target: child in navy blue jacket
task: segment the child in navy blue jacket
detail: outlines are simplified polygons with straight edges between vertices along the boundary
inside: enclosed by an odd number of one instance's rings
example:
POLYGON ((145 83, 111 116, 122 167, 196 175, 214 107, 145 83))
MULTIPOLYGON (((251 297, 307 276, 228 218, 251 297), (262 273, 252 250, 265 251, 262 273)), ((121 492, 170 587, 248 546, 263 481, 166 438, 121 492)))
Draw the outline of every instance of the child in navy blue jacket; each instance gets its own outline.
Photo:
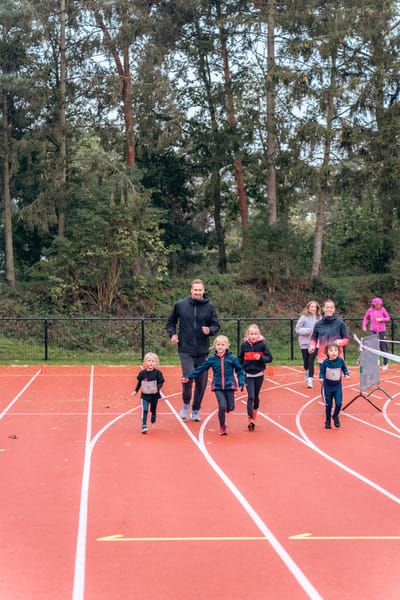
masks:
POLYGON ((339 355, 340 349, 338 343, 330 343, 325 348, 325 353, 327 357, 320 366, 320 372, 319 377, 322 382, 322 392, 325 405, 326 416, 325 425, 325 429, 331 429, 331 423, 333 399, 335 400, 335 407, 333 415, 334 424, 336 428, 340 427, 339 413, 342 405, 342 373, 346 378, 350 377, 348 369, 344 361, 339 355))
POLYGON ((255 324, 251 324, 247 330, 245 339, 241 345, 239 353, 239 359, 243 366, 245 373, 245 380, 248 397, 247 403, 248 429, 251 431, 255 429, 255 423, 260 401, 259 395, 264 379, 264 373, 266 364, 272 362, 273 358, 264 338, 261 334, 259 327, 255 324))
POLYGON ((148 430, 147 423, 148 413, 150 408, 151 416, 151 422, 153 425, 156 421, 156 413, 158 401, 161 396, 160 390, 164 382, 164 378, 162 372, 157 368, 159 365, 159 359, 157 354, 149 352, 145 356, 143 362, 143 368, 137 376, 137 384, 133 392, 135 395, 141 388, 142 418, 142 425, 141 430, 144 435, 148 430))
POLYGON ((215 338, 213 345, 215 353, 207 358, 205 362, 201 364, 195 369, 186 374, 183 378, 184 383, 194 378, 211 367, 213 371, 213 375, 211 387, 216 396, 218 404, 218 414, 220 429, 220 435, 227 435, 226 429, 225 414, 234 410, 235 406, 234 393, 238 388, 243 389, 245 382, 245 377, 244 370, 239 360, 229 349, 229 340, 226 336, 220 335, 215 338), (236 373, 238 381, 236 381, 235 374, 236 373))

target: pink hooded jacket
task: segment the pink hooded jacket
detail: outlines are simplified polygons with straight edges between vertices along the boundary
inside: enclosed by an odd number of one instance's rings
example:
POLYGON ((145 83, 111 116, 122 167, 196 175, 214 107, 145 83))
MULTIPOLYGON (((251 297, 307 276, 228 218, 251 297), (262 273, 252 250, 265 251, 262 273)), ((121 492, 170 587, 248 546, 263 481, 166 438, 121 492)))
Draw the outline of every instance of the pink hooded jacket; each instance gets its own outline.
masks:
POLYGON ((371 303, 371 307, 367 310, 364 316, 362 324, 362 328, 365 332, 367 328, 368 320, 370 323, 370 333, 378 333, 386 330, 386 323, 390 321, 391 319, 389 314, 383 306, 381 298, 374 298, 371 303), (378 304, 382 305, 379 308, 375 308, 373 307, 378 304))

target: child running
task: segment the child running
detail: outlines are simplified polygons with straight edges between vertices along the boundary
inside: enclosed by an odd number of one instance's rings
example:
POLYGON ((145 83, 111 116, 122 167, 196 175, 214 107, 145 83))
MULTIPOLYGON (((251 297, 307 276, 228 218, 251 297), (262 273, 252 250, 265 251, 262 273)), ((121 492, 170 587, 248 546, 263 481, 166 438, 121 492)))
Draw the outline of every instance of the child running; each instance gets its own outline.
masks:
POLYGON ((245 382, 245 377, 244 370, 239 360, 229 349, 229 340, 225 335, 220 335, 215 338, 213 345, 215 353, 207 358, 203 363, 183 377, 183 382, 188 383, 191 379, 195 379, 198 375, 210 368, 213 370, 213 375, 211 387, 215 394, 218 404, 218 416, 220 428, 219 434, 223 436, 227 435, 226 427, 225 414, 234 410, 235 406, 234 392, 239 388, 243 390, 245 382), (236 381, 235 372, 237 376, 238 382, 236 381))
POLYGON ((260 402, 259 394, 264 380, 264 372, 266 364, 272 362, 273 358, 264 338, 261 334, 259 327, 255 324, 251 324, 247 329, 246 336, 240 348, 239 355, 239 359, 245 371, 245 382, 248 396, 247 405, 248 427, 249 431, 255 430, 255 423, 260 402))
POLYGON ((331 423, 333 399, 335 399, 335 407, 333 415, 333 420, 336 428, 340 427, 339 413, 342 405, 342 371, 346 379, 350 377, 348 369, 343 359, 339 356, 340 350, 337 343, 330 343, 325 348, 325 353, 327 357, 321 364, 319 377, 322 382, 322 394, 325 404, 326 419, 325 424, 325 429, 331 429, 331 423))
POLYGON ((159 365, 159 359, 157 354, 150 352, 145 355, 143 363, 143 368, 137 376, 137 384, 133 394, 136 394, 141 387, 142 419, 142 423, 141 430, 144 435, 148 432, 147 422, 149 407, 151 412, 151 422, 153 425, 156 421, 156 413, 158 401, 161 396, 160 391, 164 381, 163 373, 157 368, 159 365))

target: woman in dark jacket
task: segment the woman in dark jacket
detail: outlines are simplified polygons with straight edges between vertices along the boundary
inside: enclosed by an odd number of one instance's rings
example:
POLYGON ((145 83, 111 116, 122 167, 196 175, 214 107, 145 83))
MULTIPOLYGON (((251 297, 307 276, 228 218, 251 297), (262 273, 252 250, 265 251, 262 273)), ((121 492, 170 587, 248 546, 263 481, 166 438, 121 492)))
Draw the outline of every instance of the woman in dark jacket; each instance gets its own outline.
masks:
POLYGON ((335 305, 332 299, 326 299, 322 307, 323 317, 315 323, 313 332, 311 336, 309 351, 311 354, 318 346, 318 351, 317 360, 320 365, 326 358, 325 349, 328 344, 335 343, 339 346, 340 352, 340 357, 344 357, 343 348, 350 342, 350 334, 343 320, 337 317, 335 313, 335 305))

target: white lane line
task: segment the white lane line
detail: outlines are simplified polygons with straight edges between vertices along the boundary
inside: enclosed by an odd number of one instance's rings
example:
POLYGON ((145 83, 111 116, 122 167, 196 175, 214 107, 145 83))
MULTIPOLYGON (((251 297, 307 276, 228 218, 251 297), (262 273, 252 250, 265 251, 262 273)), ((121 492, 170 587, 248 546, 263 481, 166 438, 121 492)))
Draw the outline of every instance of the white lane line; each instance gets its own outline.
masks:
POLYGON ((372 488, 397 504, 400 504, 400 498, 355 470, 336 459, 319 448, 306 434, 301 424, 301 419, 303 411, 312 403, 316 401, 315 397, 306 403, 299 410, 296 416, 296 426, 301 435, 300 438, 279 424, 268 417, 264 417, 266 418, 277 426, 286 431, 295 438, 300 440, 311 449, 349 474, 372 488))
POLYGON ((225 484, 269 543, 304 591, 311 600, 322 600, 322 597, 282 545, 240 491, 210 455, 207 450, 204 438, 204 432, 208 422, 216 413, 214 410, 202 423, 199 434, 201 440, 198 440, 184 422, 179 417, 173 406, 167 401, 171 410, 178 418, 182 426, 199 449, 211 467, 225 484))
POLYGON ((74 575, 73 588, 73 592, 72 596, 73 600, 84 600, 86 554, 87 526, 89 484, 92 451, 93 447, 91 443, 93 403, 94 369, 91 365, 88 403, 84 461, 81 488, 81 493, 79 513, 74 575))
POLYGON ((30 386, 35 380, 37 378, 41 371, 40 372, 40 368, 31 378, 15 397, 13 399, 3 410, 0 414, 0 421, 5 416, 17 401, 30 386))
POLYGON ((85 590, 86 555, 87 537, 88 509, 89 488, 91 464, 92 455, 96 444, 105 431, 111 427, 118 421, 141 407, 141 404, 123 413, 118 415, 101 428, 92 439, 93 396, 94 378, 94 368, 92 365, 90 375, 89 398, 87 415, 88 415, 85 443, 85 451, 83 471, 81 487, 81 493, 77 539, 72 600, 84 600, 85 590))

